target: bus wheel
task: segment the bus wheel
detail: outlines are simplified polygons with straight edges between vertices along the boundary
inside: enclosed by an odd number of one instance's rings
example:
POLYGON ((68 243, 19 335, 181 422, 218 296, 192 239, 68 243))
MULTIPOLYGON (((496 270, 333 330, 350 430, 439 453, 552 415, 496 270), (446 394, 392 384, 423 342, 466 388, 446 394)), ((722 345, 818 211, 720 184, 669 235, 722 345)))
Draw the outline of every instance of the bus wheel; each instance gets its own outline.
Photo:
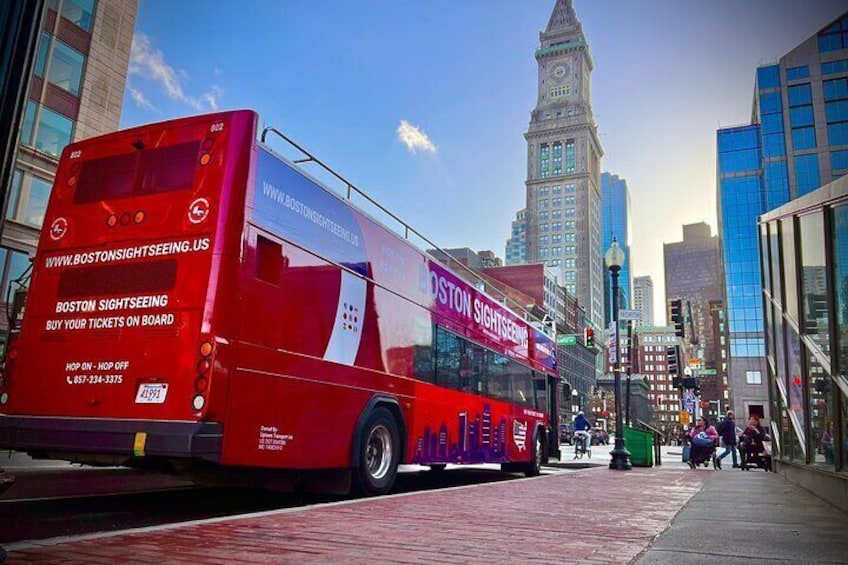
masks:
POLYGON ((356 492, 369 496, 386 494, 391 490, 396 478, 400 455, 400 442, 397 424, 393 416, 386 408, 378 407, 370 415, 366 422, 360 444, 359 464, 354 473, 356 492))
POLYGON ((542 435, 537 429, 534 434, 533 446, 531 454, 531 461, 527 465, 524 472, 525 476, 530 477, 539 476, 544 454, 544 448, 542 435))

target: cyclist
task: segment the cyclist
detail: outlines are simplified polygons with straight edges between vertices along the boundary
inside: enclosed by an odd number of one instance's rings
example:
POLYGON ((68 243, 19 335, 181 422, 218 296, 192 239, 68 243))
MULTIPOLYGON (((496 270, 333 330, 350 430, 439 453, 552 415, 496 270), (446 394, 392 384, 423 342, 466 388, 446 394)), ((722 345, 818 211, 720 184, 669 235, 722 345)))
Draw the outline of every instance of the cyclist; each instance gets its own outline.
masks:
POLYGON ((575 440, 575 458, 580 451, 585 452, 590 448, 591 436, 589 431, 591 428, 591 424, 585 416, 583 411, 580 411, 575 418, 573 427, 575 440))

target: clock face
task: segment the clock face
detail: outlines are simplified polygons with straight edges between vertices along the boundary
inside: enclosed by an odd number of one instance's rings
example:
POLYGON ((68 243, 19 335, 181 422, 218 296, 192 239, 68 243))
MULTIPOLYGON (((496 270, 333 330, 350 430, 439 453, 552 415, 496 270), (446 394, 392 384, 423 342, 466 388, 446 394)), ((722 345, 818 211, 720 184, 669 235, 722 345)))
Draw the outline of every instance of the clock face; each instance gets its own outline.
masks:
POLYGON ((558 64, 554 69, 552 73, 553 76, 558 79, 564 79, 567 74, 569 70, 567 65, 563 64, 558 64))

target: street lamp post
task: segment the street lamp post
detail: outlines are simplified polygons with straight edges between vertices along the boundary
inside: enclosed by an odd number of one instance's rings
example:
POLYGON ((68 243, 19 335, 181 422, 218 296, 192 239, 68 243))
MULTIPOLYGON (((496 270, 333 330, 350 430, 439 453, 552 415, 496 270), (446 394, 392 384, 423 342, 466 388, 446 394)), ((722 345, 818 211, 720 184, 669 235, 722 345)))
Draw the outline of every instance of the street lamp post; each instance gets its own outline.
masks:
POLYGON ((618 322, 619 318, 618 291, 618 280, 619 272, 626 258, 614 237, 610 247, 605 254, 605 258, 612 280, 612 296, 613 319, 615 331, 614 337, 616 354, 614 359, 613 366, 615 389, 615 413, 616 427, 614 448, 611 452, 611 461, 608 468, 616 470, 631 470, 630 453, 626 450, 623 434, 622 409, 622 395, 620 357, 618 322))

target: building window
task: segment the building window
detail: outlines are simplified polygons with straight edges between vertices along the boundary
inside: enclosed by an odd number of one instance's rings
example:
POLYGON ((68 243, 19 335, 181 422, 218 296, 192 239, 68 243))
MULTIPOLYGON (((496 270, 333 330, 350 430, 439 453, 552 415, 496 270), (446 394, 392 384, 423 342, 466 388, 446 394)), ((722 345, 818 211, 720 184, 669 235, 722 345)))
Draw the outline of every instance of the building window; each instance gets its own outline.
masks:
POLYGON ((562 186, 560 185, 554 185, 552 188, 552 193, 553 195, 557 195, 561 194, 562 190, 562 186))
POLYGON ((550 151, 549 144, 543 143, 540 147, 540 174, 542 178, 546 178, 549 174, 550 160, 550 151))
POLYGON ((21 136, 21 143, 35 147, 38 151, 58 157, 66 145, 71 142, 74 122, 67 118, 43 106, 39 106, 31 101, 29 101, 26 108, 21 136))
POLYGON ((831 154, 831 169, 848 169, 848 150, 832 151, 831 154))
POLYGON ((821 71, 822 75, 833 74, 843 72, 848 72, 848 59, 839 60, 825 63, 821 63, 821 71))
POLYGON ((575 217, 575 209, 573 208, 566 208, 564 212, 564 216, 567 218, 571 218, 575 217))
POLYGON ((548 220, 549 214, 549 212, 547 211, 540 211, 539 214, 539 220, 548 220))
POLYGON ((566 174, 574 173, 575 171, 576 156, 575 149, 575 143, 573 139, 566 140, 565 151, 565 170, 566 174))
POLYGON ((562 205, 562 199, 561 197, 557 197, 552 199, 552 204, 550 205, 554 208, 560 208, 562 205))
POLYGON ((801 128, 792 128, 792 137, 793 151, 816 148, 815 127, 803 127, 801 128))
POLYGON ((848 47, 848 15, 840 21, 834 23, 832 26, 818 33, 818 47, 820 52, 824 52, 837 51, 842 49, 848 47))
POLYGON ((795 172, 797 192, 797 196, 801 196, 817 189, 820 185, 820 176, 818 162, 818 154, 812 154, 795 156, 795 172))
POLYGON ((787 68, 787 80, 796 80, 810 77, 809 76, 809 66, 798 66, 800 67, 787 68))
POLYGON ((555 220, 563 218, 562 217, 562 209, 556 209, 551 212, 551 218, 555 220))
POLYGON ((43 77, 46 66, 47 58, 50 46, 51 35, 46 32, 43 32, 40 37, 38 45, 38 49, 35 63, 34 72, 38 77, 43 77))
POLYGON ((541 246, 548 245, 549 241, 549 239, 548 235, 540 235, 539 238, 539 245, 541 246))
POLYGON ((574 255, 575 253, 575 246, 566 246, 565 249, 565 254, 568 255, 574 255))
POLYGON ((565 262, 565 267, 568 268, 575 268, 575 266, 576 260, 572 258, 570 259, 566 259, 565 262))
POLYGON ((560 233, 556 233, 552 234, 551 240, 553 244, 558 244, 562 242, 562 234, 560 233))
POLYGON ((551 252, 552 256, 556 257, 561 256, 562 252, 561 247, 553 247, 551 252))
POLYGON ((79 95, 79 90, 85 62, 85 56, 69 46, 56 39, 53 43, 52 57, 51 55, 47 73, 48 81, 70 92, 75 95, 79 95))
POLYGON ((63 0, 61 8, 61 16, 67 19, 81 28, 86 31, 91 32, 92 28, 92 16, 94 9, 94 0, 63 0))
POLYGON ((549 224, 547 223, 541 223, 540 226, 540 231, 544 232, 549 231, 549 224))
POLYGON ((757 84, 759 89, 780 87, 780 70, 778 65, 771 65, 757 68, 757 84))
POLYGON ((543 209, 547 209, 549 206, 549 200, 545 199, 539 201, 538 206, 540 210, 543 209))
POLYGON ((553 175, 562 175, 562 143, 558 141, 553 144, 553 175))
POLYGON ((565 193, 567 194, 571 194, 575 193, 575 184, 573 183, 566 183, 565 186, 565 193))
POLYGON ((762 384, 762 377, 760 371, 746 371, 746 384, 758 385, 762 384))
POLYGON ((48 199, 51 191, 52 182, 19 170, 15 170, 11 188, 6 217, 12 220, 38 228, 42 227, 48 199))
POLYGON ((545 197, 549 196, 549 187, 545 186, 541 187, 539 187, 538 191, 539 197, 545 197))

